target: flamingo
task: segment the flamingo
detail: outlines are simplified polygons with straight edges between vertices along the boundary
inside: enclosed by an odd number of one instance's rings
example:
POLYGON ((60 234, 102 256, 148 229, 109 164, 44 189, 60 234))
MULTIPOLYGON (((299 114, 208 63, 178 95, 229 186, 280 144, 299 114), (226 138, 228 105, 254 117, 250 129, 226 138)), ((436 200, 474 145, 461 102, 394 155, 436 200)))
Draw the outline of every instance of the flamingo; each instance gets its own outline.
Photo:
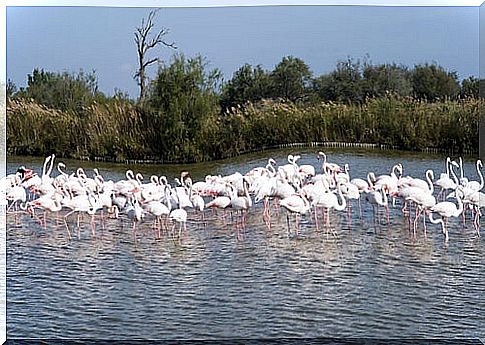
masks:
POLYGON ((349 165, 348 163, 345 163, 343 172, 338 172, 335 177, 336 182, 342 182, 346 183, 350 182, 349 165))
MULTIPOLYGON (((36 199, 28 203, 27 207, 30 207, 33 215, 33 208, 40 208, 44 210, 44 228, 48 227, 47 226, 46 217, 47 219, 47 211, 52 212, 57 214, 62 208, 61 199, 62 201, 62 195, 58 193, 53 194, 55 195, 44 196, 36 199)), ((68 230, 68 234, 70 238, 70 233, 68 230)), ((59 220, 56 218, 57 222, 59 220)))
POLYGON ((238 210, 241 214, 241 224, 244 229, 245 223, 245 218, 244 213, 248 211, 248 210, 252 205, 252 200, 249 194, 248 187, 249 182, 245 179, 244 182, 244 188, 245 196, 239 197, 241 196, 237 196, 237 193, 235 188, 233 188, 233 194, 231 198, 230 204, 232 209, 234 209, 237 214, 238 210))
MULTIPOLYGON (((311 206, 310 203, 304 195, 300 194, 295 194, 281 200, 279 205, 284 208, 289 212, 295 214, 296 232, 296 236, 298 239, 299 223, 299 219, 301 215, 305 214, 309 211, 311 206)), ((288 235, 290 230, 289 227, 289 218, 287 213, 288 235)))
POLYGON ((151 201, 142 205, 142 209, 146 212, 153 215, 155 218, 154 225, 154 229, 158 227, 158 237, 161 237, 160 230, 161 232, 161 219, 163 215, 167 216, 171 213, 168 207, 160 201, 151 201))
POLYGON ((425 174, 426 177, 426 181, 416 178, 409 179, 406 185, 410 187, 417 187, 421 189, 425 192, 432 194, 434 192, 434 188, 432 180, 434 179, 434 174, 432 170, 428 169, 425 174))
POLYGON ((76 212, 78 213, 77 220, 77 227, 80 232, 80 220, 81 212, 86 213, 91 216, 91 226, 93 237, 95 234, 95 226, 93 217, 96 211, 96 201, 94 196, 92 193, 80 195, 69 199, 64 198, 61 203, 62 205, 71 209, 64 217, 64 222, 70 238, 70 231, 67 223, 67 219, 72 213, 76 212))
POLYGON ((448 233, 447 224, 450 217, 459 217, 463 210, 463 204, 461 199, 458 193, 455 197, 459 206, 451 202, 446 201, 438 203, 432 207, 431 207, 429 215, 429 219, 433 224, 437 224, 441 223, 443 232, 445 235, 445 242, 448 242, 449 237, 448 233), (438 213, 441 217, 441 219, 434 219, 432 215, 434 213, 438 213), (443 219, 446 219, 446 224, 445 222, 443 219))
POLYGON ((201 195, 196 191, 193 189, 192 178, 188 177, 184 179, 185 183, 189 190, 188 193, 190 201, 194 209, 199 211, 202 215, 202 220, 205 221, 203 211, 205 207, 205 202, 201 195))
POLYGON ((312 205, 315 209, 315 221, 318 230, 318 223, 317 208, 321 208, 326 210, 326 225, 327 229, 330 228, 330 211, 332 208, 338 211, 345 210, 347 204, 342 192, 342 188, 344 185, 341 181, 337 186, 337 191, 341 200, 340 204, 337 197, 338 196, 331 192, 324 193, 319 195, 313 200, 312 205))
POLYGON ((26 200, 27 200, 27 195, 25 190, 22 186, 18 185, 15 186, 9 189, 8 193, 4 194, 4 193, 1 194, 5 196, 5 204, 7 204, 9 200, 11 203, 9 207, 7 208, 6 213, 8 213, 12 207, 14 207, 15 221, 16 226, 20 225, 19 224, 18 215, 17 213, 19 204, 22 209, 24 208, 26 200))
POLYGON ((266 177, 271 176, 276 174, 275 170, 273 165, 277 165, 273 158, 269 158, 266 167, 256 167, 247 172, 244 176, 245 176, 250 179, 252 185, 253 182, 254 184, 254 180, 261 177, 266 177))
POLYGON ((206 208, 214 208, 225 209, 231 204, 231 200, 229 197, 225 196, 221 196, 215 198, 211 201, 206 204, 206 208))
POLYGON ((367 179, 366 180, 359 178, 355 178, 350 181, 350 183, 354 184, 359 190, 360 193, 366 193, 370 191, 374 188, 374 184, 376 180, 375 174, 373 172, 369 172, 367 175, 367 179))
POLYGON ((298 172, 298 165, 296 164, 296 160, 300 157, 298 156, 293 156, 291 153, 287 158, 288 164, 278 167, 278 169, 277 173, 279 177, 288 181, 289 180, 293 178, 298 172))
MULTIPOLYGON (((169 185, 167 183, 166 192, 166 200, 168 204, 167 206, 169 210, 171 210, 169 214, 169 219, 172 221, 178 222, 180 226, 179 229, 179 238, 180 240, 182 229, 183 226, 185 232, 186 230, 187 212, 180 206, 180 202, 178 205, 178 208, 172 209, 172 204, 171 197, 172 191, 169 185)), ((175 228, 175 224, 174 222, 172 229, 172 236, 175 237, 175 233, 174 232, 175 228)))
POLYGON ((344 197, 348 200, 347 205, 347 213, 348 223, 350 223, 350 213, 351 205, 350 200, 358 200, 359 210, 359 216, 361 220, 362 218, 362 211, 361 206, 360 193, 361 193, 359 189, 356 185, 349 182, 342 184, 345 188, 342 190, 344 197))
MULTIPOLYGON (((374 188, 378 189, 382 189, 384 186, 387 193, 392 194, 396 193, 398 190, 398 186, 399 180, 403 172, 403 168, 401 162, 392 167, 390 175, 380 175, 375 179, 374 188), (396 170, 399 174, 399 178, 396 172, 396 170)), ((395 204, 395 200, 393 197, 393 207, 395 204)), ((386 210, 388 211, 387 205, 386 210)))
POLYGON ((328 171, 334 173, 340 172, 343 170, 342 169, 338 164, 332 163, 328 163, 326 154, 324 152, 320 151, 318 154, 317 158, 319 161, 320 157, 323 157, 322 170, 322 172, 324 172, 328 171))
MULTIPOLYGON (((423 211, 427 211, 433 207, 436 203, 436 199, 433 195, 422 190, 418 188, 415 192, 408 196, 405 200, 414 202, 416 205, 416 214, 414 222, 414 235, 416 235, 417 227, 417 223, 420 216, 423 211)), ((423 218, 424 233, 426 237, 426 217, 423 218)))
POLYGON ((15 205, 15 209, 16 208, 19 202, 24 203, 26 202, 27 197, 25 189, 21 186, 17 185, 10 189, 10 190, 6 195, 6 199, 7 201, 11 201, 11 205, 8 207, 7 212, 15 205))
POLYGON ((484 183, 484 179, 482 174, 481 169, 483 166, 483 165, 481 160, 477 160, 476 165, 476 169, 478 174, 480 178, 480 182, 476 181, 469 181, 466 185, 466 186, 474 191, 479 191, 483 189, 484 183))
MULTIPOLYGON (((481 213, 480 209, 485 207, 485 193, 477 191, 478 192, 473 192, 466 195, 462 200, 464 207, 468 204, 471 209, 475 212, 474 222, 474 226, 478 237, 480 237, 480 219, 481 213)), ((461 186, 459 186, 458 189, 459 190, 461 186)))
POLYGON ((263 200, 263 218, 269 229, 271 226, 271 216, 269 202, 270 198, 274 198, 276 194, 276 184, 277 178, 273 176, 269 177, 265 177, 258 180, 251 186, 256 193, 254 201, 255 203, 259 203, 259 201, 263 200))
POLYGON ((387 222, 389 225, 389 213, 388 202, 387 193, 385 189, 388 188, 385 186, 376 190, 366 192, 366 199, 372 206, 373 208, 374 220, 375 223, 375 213, 376 213, 375 209, 377 206, 377 214, 378 212, 378 208, 379 206, 383 206, 386 210, 387 222))
POLYGON ((450 190, 455 190, 458 184, 458 180, 453 170, 453 166, 459 167, 458 163, 454 162, 456 161, 451 161, 450 157, 447 157, 446 164, 446 166, 447 172, 441 174, 439 179, 435 181, 435 185, 439 187, 441 187, 441 189, 437 197, 438 199, 445 191, 450 190), (452 180, 450 177, 450 172, 453 178, 452 180))

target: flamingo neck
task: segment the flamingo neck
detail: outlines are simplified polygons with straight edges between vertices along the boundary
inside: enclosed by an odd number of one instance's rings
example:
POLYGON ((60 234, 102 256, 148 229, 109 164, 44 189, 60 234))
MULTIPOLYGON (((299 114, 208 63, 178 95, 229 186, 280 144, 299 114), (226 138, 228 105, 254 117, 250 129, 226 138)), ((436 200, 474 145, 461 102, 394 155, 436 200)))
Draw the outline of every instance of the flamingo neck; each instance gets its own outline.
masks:
POLYGON ((248 188, 246 184, 244 184, 244 189, 246 197, 248 201, 248 207, 251 207, 252 205, 252 200, 249 194, 249 192, 248 188))
POLYGON ((341 211, 345 209, 346 207, 346 201, 343 195, 342 190, 342 184, 339 184, 337 188, 338 192, 339 195, 342 202, 338 204, 335 208, 336 210, 341 211))
POLYGON ((327 158, 325 154, 326 153, 321 152, 318 154, 323 157, 322 170, 322 172, 326 173, 326 168, 327 158))
POLYGON ((456 193, 456 197, 458 204, 458 208, 455 214, 453 215, 456 217, 458 217, 463 211, 463 207, 464 209, 463 203, 461 197, 457 194, 456 193))
POLYGON ((462 180, 464 178, 463 167, 463 162, 461 156, 460 159, 460 175, 462 180))
POLYGON ((373 172, 369 172, 367 176, 367 179, 370 187, 372 187, 374 183, 375 179, 375 174, 373 172))
POLYGON ((431 194, 433 194, 434 190, 433 181, 432 183, 431 176, 432 172, 433 171, 429 170, 426 173, 426 177, 431 194))
POLYGON ((479 166, 481 165, 481 161, 479 159, 476 164, 476 166, 477 172, 480 178, 480 186, 479 190, 481 190, 484 186, 484 180, 483 175, 481 171, 479 166))
POLYGON ((459 183, 458 179, 453 169, 453 165, 451 163, 450 167, 450 171, 453 179, 456 185, 460 184, 459 183))
POLYGON ((441 218, 439 219, 435 219, 433 218, 433 214, 434 213, 430 212, 428 217, 431 222, 431 223, 435 224, 439 224, 441 223, 444 227, 444 223, 442 219, 441 218))
POLYGON ((379 191, 380 192, 382 197, 382 201, 380 203, 378 199, 377 201, 380 206, 387 206, 388 202, 387 194, 382 187, 379 191))
POLYGON ((166 184, 165 191, 165 198, 167 202, 167 206, 170 211, 172 209, 171 198, 170 187, 167 185, 166 184), (168 189, 168 194, 167 192, 168 189))

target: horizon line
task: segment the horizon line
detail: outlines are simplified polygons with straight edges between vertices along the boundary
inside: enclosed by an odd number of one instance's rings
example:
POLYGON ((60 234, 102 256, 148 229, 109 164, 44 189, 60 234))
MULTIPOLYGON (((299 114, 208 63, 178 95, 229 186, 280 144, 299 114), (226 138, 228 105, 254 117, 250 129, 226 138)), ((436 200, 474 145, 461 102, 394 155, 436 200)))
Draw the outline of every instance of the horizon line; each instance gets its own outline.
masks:
POLYGON ((101 3, 97 0, 6 0, 6 7, 112 7, 159 7, 163 8, 178 7, 240 7, 263 6, 310 6, 314 5, 333 6, 372 6, 395 7, 479 7, 485 2, 482 0, 428 0, 424 1, 416 0, 347 0, 343 1, 331 0, 305 0, 302 2, 295 0, 142 0, 138 1, 130 0, 106 0, 101 3))

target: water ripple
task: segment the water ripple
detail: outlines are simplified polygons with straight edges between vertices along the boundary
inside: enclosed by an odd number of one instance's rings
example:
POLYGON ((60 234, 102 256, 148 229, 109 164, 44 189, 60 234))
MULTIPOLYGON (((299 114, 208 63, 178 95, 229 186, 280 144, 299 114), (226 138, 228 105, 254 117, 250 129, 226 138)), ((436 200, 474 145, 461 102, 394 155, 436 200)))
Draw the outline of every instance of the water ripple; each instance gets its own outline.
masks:
MULTIPOLYGON (((396 209, 391 212, 391 226, 373 223, 372 210, 365 208, 362 222, 354 212, 349 226, 345 215, 333 214, 332 221, 336 226, 338 237, 316 230, 313 219, 303 218, 299 239, 287 234, 285 212, 275 213, 271 231, 262 225, 260 205, 248 215, 248 227, 238 242, 234 228, 212 220, 207 227, 192 223, 180 244, 169 238, 154 239, 149 222, 141 227, 135 244, 130 229, 113 220, 93 239, 87 226, 80 229, 81 237, 68 242, 64 228, 53 225, 45 230, 28 217, 22 219, 24 226, 16 227, 13 220, 7 221, 7 335, 11 337, 127 339, 131 337, 151 339, 187 338, 346 337, 484 337, 485 322, 483 284, 485 269, 485 240, 475 238, 471 228, 462 229, 458 221, 453 223, 450 244, 445 247, 440 229, 429 224, 426 240, 421 228, 417 238, 413 237, 396 209)), ((376 173, 386 173, 396 158, 369 155, 335 154, 334 160, 350 161, 356 175, 372 166, 376 173)), ((442 170, 442 159, 399 157, 410 175, 423 175, 423 161, 437 172, 442 170)), ((266 157, 257 157, 248 162, 215 164, 214 171, 196 171, 193 178, 202 178, 205 173, 233 173, 234 169, 245 170, 263 163, 266 157)), ((313 163, 314 153, 302 153, 301 164, 313 163)), ((112 178, 122 177, 123 171, 112 167, 112 178)), ((282 161, 285 154, 276 152, 274 157, 282 161)), ((473 171, 472 162, 467 162, 466 171, 473 171)))

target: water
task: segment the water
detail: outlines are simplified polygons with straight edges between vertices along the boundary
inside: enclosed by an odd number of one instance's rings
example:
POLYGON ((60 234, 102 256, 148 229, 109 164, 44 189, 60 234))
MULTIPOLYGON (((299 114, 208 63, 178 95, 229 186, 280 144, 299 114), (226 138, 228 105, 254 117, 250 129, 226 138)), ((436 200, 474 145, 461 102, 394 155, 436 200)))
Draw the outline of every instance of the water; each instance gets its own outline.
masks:
MULTIPOLYGON (((374 338, 419 337, 485 337, 485 296, 482 291, 485 268, 485 237, 476 238, 470 222, 464 229, 456 219, 450 222, 450 242, 445 246, 439 225, 428 224, 428 234, 425 240, 421 226, 415 239, 398 209, 391 209, 391 225, 373 224, 371 207, 363 202, 364 218, 360 223, 357 204, 353 205, 351 225, 347 224, 345 212, 333 214, 332 220, 339 237, 316 231, 314 220, 303 216, 298 240, 293 231, 288 237, 284 210, 274 214, 270 231, 263 223, 261 205, 257 205, 249 214, 246 229, 238 240, 233 224, 225 224, 207 211, 208 225, 203 227, 199 216, 190 211, 188 229, 179 243, 166 236, 156 240, 149 220, 142 224, 135 241, 128 221, 108 220, 104 231, 98 223, 96 239, 92 237, 87 222, 82 226, 80 235, 68 240, 65 228, 50 220, 46 230, 27 216, 19 216, 23 226, 15 226, 14 216, 7 219, 7 337, 124 339, 133 337, 147 339, 315 337, 370 337, 374 338)), ((423 178, 429 167, 438 175, 444 170, 444 157, 438 156, 391 153, 326 150, 332 162, 350 163, 352 177, 364 177, 370 170, 387 174, 394 163, 402 162, 405 174, 423 178)), ((189 169, 195 181, 209 174, 227 174, 265 164, 269 155, 283 165, 289 151, 272 151, 209 164, 182 166, 132 166, 95 164, 106 177, 120 180, 128 167, 141 172, 147 177, 154 173, 166 175, 171 180, 183 169, 189 169)), ((6 170, 11 173, 21 164, 42 171, 42 159, 11 157, 6 170)), ((302 157, 298 163, 319 165, 312 150, 301 150, 302 157)), ((478 180, 473 160, 466 160, 465 171, 468 178, 478 180)), ((88 162, 66 161, 69 170, 82 165, 91 175, 88 162)))

